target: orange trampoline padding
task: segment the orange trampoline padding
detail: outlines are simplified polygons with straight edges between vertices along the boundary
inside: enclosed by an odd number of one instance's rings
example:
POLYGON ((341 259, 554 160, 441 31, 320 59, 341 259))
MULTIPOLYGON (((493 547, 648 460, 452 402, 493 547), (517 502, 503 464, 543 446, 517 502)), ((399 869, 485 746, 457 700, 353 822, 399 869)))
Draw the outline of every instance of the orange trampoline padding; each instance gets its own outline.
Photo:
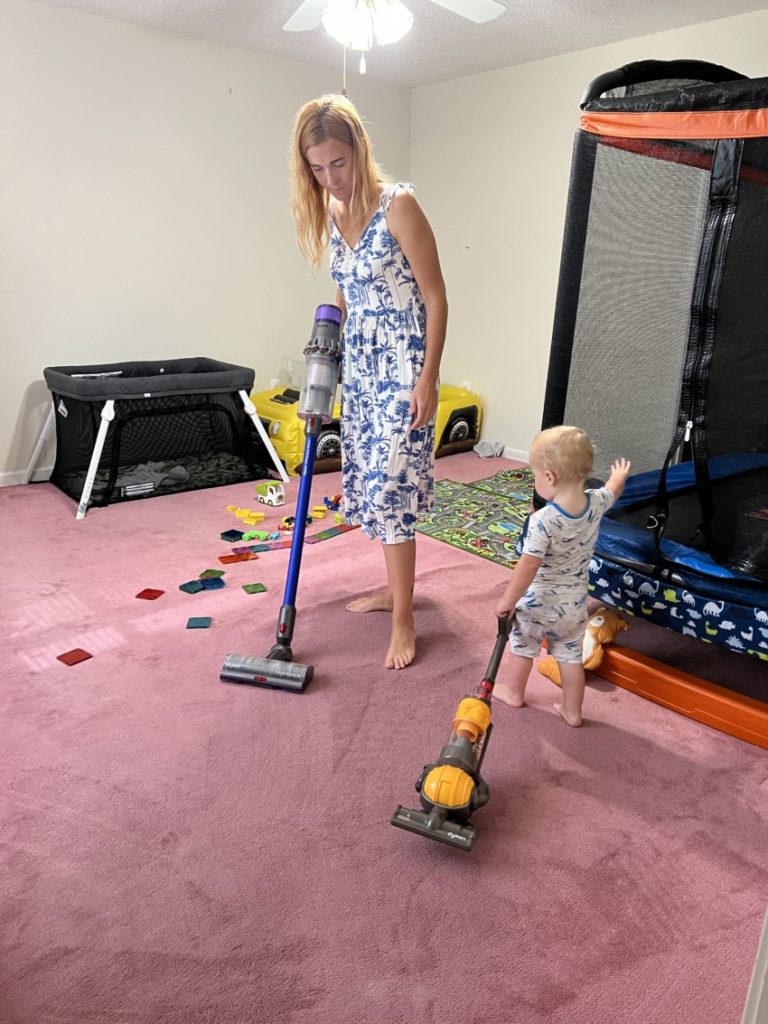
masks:
POLYGON ((603 661, 594 674, 643 697, 717 730, 768 750, 768 704, 727 689, 655 660, 631 649, 612 644, 604 649, 603 661))
POLYGON ((626 138, 670 139, 676 140, 763 137, 768 135, 768 108, 755 109, 710 111, 598 112, 584 112, 581 116, 580 125, 583 130, 598 135, 626 138))

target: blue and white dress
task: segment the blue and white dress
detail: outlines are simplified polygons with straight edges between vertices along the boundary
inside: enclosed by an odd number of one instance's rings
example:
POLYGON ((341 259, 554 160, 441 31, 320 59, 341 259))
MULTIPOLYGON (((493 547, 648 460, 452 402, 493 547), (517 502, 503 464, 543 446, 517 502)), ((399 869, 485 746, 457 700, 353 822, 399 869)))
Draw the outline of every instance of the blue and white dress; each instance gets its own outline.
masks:
POLYGON ((360 525, 367 534, 389 544, 413 540, 418 514, 432 509, 434 469, 434 422, 412 432, 409 412, 412 390, 422 370, 426 348, 426 317, 423 299, 408 261, 387 226, 386 213, 399 189, 413 189, 410 185, 394 184, 384 187, 380 203, 355 246, 351 248, 331 220, 331 273, 346 303, 342 382, 342 479, 347 523, 360 525))

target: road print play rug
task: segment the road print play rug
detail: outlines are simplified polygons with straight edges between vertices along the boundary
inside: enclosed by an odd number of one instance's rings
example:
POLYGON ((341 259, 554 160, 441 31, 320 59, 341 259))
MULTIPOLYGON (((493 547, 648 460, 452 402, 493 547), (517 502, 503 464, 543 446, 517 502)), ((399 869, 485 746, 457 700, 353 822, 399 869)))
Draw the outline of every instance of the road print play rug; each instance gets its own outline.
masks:
POLYGON ((448 480, 438 481, 435 486, 434 510, 422 518, 417 528, 418 532, 510 568, 516 563, 515 546, 524 522, 531 509, 533 494, 533 475, 528 467, 521 469, 502 470, 490 477, 467 484, 448 480))

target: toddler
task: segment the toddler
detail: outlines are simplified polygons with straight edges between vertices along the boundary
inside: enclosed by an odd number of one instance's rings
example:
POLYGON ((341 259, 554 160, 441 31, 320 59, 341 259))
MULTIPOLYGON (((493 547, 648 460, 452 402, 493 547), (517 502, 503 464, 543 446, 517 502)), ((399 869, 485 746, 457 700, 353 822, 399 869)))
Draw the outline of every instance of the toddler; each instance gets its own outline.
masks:
POLYGON ((499 617, 514 616, 510 633, 511 669, 507 682, 495 685, 492 696, 514 708, 523 706, 526 683, 544 638, 561 671, 563 699, 553 707, 571 727, 581 726, 585 678, 581 654, 587 618, 588 568, 595 546, 600 520, 622 493, 631 465, 624 457, 614 462, 606 486, 596 490, 585 490, 585 482, 592 472, 593 446, 585 431, 572 426, 558 426, 539 432, 531 445, 529 460, 538 494, 547 501, 546 506, 531 514, 523 539, 522 553, 495 611, 499 617))

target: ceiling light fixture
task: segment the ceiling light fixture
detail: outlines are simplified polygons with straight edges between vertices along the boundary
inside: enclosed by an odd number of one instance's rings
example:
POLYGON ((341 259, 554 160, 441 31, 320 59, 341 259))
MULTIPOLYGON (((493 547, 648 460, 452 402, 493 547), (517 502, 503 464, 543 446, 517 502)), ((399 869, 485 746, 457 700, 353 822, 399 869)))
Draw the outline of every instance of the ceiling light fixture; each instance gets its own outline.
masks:
POLYGON ((400 0, 330 0, 321 18, 325 31, 346 48, 361 51, 360 73, 365 73, 365 54, 374 44, 385 45, 398 41, 412 28, 413 16, 400 0))

